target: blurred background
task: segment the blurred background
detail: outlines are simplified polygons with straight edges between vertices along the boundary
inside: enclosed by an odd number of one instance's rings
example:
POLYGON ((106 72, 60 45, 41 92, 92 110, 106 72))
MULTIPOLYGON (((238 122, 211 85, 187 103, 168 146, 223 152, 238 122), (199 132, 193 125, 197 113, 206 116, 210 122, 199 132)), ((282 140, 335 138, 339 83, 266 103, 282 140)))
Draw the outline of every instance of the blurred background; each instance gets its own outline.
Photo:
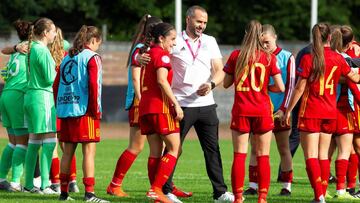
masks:
MULTIPOLYGON (((100 51, 103 61, 103 122, 127 122, 127 113, 124 109, 124 101, 127 82, 127 75, 126 62, 131 43, 132 36, 136 29, 136 25, 144 14, 150 14, 161 18, 165 21, 175 24, 175 0, 0 0, 0 48, 13 45, 18 42, 16 33, 12 27, 12 22, 18 19, 23 19, 32 21, 40 17, 47 17, 51 19, 63 30, 65 38, 71 43, 75 34, 82 25, 95 25, 103 30, 105 40, 100 51)), ((263 24, 268 23, 273 25, 277 31, 279 46, 290 51, 295 54, 309 42, 311 11, 311 0, 190 0, 181 0, 181 7, 182 28, 185 28, 185 13, 188 7, 196 4, 202 6, 208 11, 209 19, 205 33, 214 36, 219 44, 225 63, 231 51, 239 46, 243 37, 245 25, 252 19, 257 19, 263 24)), ((357 38, 360 36, 360 0, 318 0, 318 22, 328 22, 332 24, 344 24, 351 25, 357 38)), ((230 112, 233 99, 233 89, 225 90, 221 87, 215 89, 215 99, 218 104, 218 113, 221 122, 228 122, 230 118, 230 112)), ((4 67, 9 57, 0 53, 0 67, 4 67)), ((1 90, 3 81, 0 81, 1 90)))

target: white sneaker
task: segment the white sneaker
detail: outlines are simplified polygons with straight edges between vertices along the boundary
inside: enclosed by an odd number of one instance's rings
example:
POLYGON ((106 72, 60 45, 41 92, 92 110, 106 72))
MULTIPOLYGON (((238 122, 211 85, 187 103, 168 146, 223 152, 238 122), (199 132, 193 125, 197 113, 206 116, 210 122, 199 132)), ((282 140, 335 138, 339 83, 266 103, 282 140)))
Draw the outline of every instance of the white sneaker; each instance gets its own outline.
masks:
POLYGON ((10 182, 10 184, 9 191, 14 192, 22 192, 23 190, 23 188, 20 183, 12 182, 10 182))
POLYGON ((169 199, 175 203, 182 203, 182 201, 178 199, 179 198, 175 195, 171 193, 169 193, 165 195, 169 198, 169 199))
POLYGON ((49 187, 46 187, 46 188, 42 190, 43 194, 48 195, 57 195, 58 193, 49 187))
POLYGON ((214 203, 228 203, 226 202, 232 203, 234 200, 234 195, 230 192, 226 192, 219 197, 220 198, 214 199, 214 203))
POLYGON ((33 185, 38 188, 42 187, 41 186, 41 176, 39 176, 33 179, 33 185))

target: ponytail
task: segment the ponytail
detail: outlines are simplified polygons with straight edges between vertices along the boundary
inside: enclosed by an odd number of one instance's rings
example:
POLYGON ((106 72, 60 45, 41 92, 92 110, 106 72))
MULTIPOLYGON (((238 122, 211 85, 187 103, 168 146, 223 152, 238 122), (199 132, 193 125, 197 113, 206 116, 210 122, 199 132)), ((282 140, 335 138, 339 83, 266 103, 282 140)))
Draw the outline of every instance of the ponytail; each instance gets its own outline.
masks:
MULTIPOLYGON (((149 48, 151 41, 151 39, 150 40, 148 39, 152 37, 148 35, 151 29, 157 24, 162 22, 163 21, 159 18, 149 15, 150 14, 145 14, 140 21, 137 26, 137 28, 136 32, 133 37, 132 43, 129 54, 127 62, 127 68, 130 64, 130 60, 132 56, 131 55, 135 46, 139 43, 142 42, 150 44, 148 46, 149 48), (148 40, 148 42, 145 41, 148 40)), ((140 49, 144 52, 141 53, 143 53, 147 51, 147 49, 140 49)))
POLYGON ((312 35, 313 39, 312 50, 313 59, 312 63, 313 67, 313 71, 310 77, 310 81, 315 81, 324 76, 325 68, 324 49, 324 45, 327 41, 330 34, 330 29, 328 24, 323 23, 319 23, 314 26, 312 30, 312 35))
POLYGON ((70 57, 72 57, 78 54, 84 49, 86 44, 90 42, 92 38, 94 38, 98 40, 101 40, 101 33, 99 29, 97 27, 93 26, 89 26, 83 25, 76 35, 74 40, 73 45, 70 49, 69 52, 70 57))

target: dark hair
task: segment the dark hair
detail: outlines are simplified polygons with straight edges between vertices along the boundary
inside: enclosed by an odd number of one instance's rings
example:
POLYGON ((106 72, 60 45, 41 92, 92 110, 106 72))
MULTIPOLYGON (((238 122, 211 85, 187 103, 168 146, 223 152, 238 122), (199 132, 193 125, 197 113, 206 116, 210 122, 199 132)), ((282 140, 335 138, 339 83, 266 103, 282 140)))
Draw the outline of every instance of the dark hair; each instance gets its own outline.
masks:
POLYGON ((247 25, 245 30, 245 34, 241 45, 241 51, 239 55, 236 63, 235 74, 235 78, 238 78, 245 68, 245 67, 249 65, 249 62, 254 63, 258 60, 256 53, 259 50, 266 51, 264 52, 268 53, 263 47, 262 42, 261 44, 262 30, 262 26, 260 22, 256 20, 251 20, 247 25))
POLYGON ((127 62, 127 68, 130 64, 129 65, 130 62, 131 54, 134 48, 139 42, 150 43, 145 41, 146 39, 146 35, 153 27, 155 25, 162 22, 162 21, 160 18, 154 17, 148 14, 145 14, 141 19, 137 26, 137 28, 136 32, 133 37, 132 43, 129 54, 127 62))
POLYGON ((354 36, 353 31, 351 27, 347 25, 344 25, 340 27, 341 32, 342 34, 342 38, 343 48, 345 48, 348 44, 354 40, 354 36))
POLYGON ((45 32, 43 31, 47 31, 51 30, 51 25, 54 25, 53 21, 48 18, 46 18, 42 17, 34 21, 30 27, 29 35, 28 42, 29 40, 28 47, 28 66, 30 70, 30 57, 31 43, 33 39, 34 36, 39 37, 45 32))
POLYGON ((13 24, 17 32, 19 39, 22 41, 28 40, 30 30, 31 22, 27 21, 20 20, 16 20, 13 24))
POLYGON ((330 26, 331 36, 330 45, 332 50, 342 52, 343 48, 343 45, 342 40, 343 42, 342 34, 340 28, 342 26, 338 25, 332 25, 330 26))
POLYGON ((330 26, 326 23, 319 23, 315 25, 314 26, 312 30, 312 35, 313 39, 312 48, 313 60, 312 58, 313 71, 310 77, 310 81, 315 81, 317 80, 324 75, 325 69, 324 49, 323 46, 327 41, 329 37, 330 33, 330 26))
POLYGON ((92 38, 94 38, 98 40, 98 41, 103 39, 102 38, 101 32, 97 27, 93 26, 91 26, 83 25, 80 29, 76 35, 74 40, 73 45, 70 49, 69 52, 70 57, 72 57, 76 55, 81 52, 84 48, 85 45, 90 42, 92 38))
POLYGON ((203 8, 203 7, 196 5, 194 5, 189 8, 188 9, 186 13, 186 17, 193 17, 195 14, 195 10, 199 10, 205 13, 207 13, 206 9, 203 8))
MULTIPOLYGON (((160 23, 156 25, 153 28, 146 37, 146 41, 154 41, 154 43, 160 43, 159 37, 161 36, 165 37, 168 36, 171 30, 175 30, 175 27, 172 25, 168 23, 160 23)), ((145 45, 141 48, 140 52, 142 50, 146 50, 150 47, 150 43, 145 43, 145 45)))

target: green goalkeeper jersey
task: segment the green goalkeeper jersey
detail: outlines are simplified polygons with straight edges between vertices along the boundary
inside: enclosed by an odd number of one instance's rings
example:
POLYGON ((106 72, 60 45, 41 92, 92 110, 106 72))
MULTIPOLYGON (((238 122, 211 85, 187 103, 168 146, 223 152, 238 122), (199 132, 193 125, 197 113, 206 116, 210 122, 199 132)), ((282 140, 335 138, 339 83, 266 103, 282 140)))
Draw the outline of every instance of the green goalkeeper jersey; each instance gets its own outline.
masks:
POLYGON ((52 84, 53 84, 56 74, 55 67, 55 63, 48 48, 42 43, 37 41, 33 41, 31 45, 30 56, 30 65, 28 68, 28 78, 29 82, 28 86, 28 90, 42 90, 50 92, 53 92, 52 84))
POLYGON ((8 90, 18 90, 24 92, 26 92, 27 84, 26 70, 27 58, 26 60, 27 56, 28 55, 20 53, 16 52, 11 55, 9 60, 6 66, 6 76, 5 83, 3 91, 8 90))

